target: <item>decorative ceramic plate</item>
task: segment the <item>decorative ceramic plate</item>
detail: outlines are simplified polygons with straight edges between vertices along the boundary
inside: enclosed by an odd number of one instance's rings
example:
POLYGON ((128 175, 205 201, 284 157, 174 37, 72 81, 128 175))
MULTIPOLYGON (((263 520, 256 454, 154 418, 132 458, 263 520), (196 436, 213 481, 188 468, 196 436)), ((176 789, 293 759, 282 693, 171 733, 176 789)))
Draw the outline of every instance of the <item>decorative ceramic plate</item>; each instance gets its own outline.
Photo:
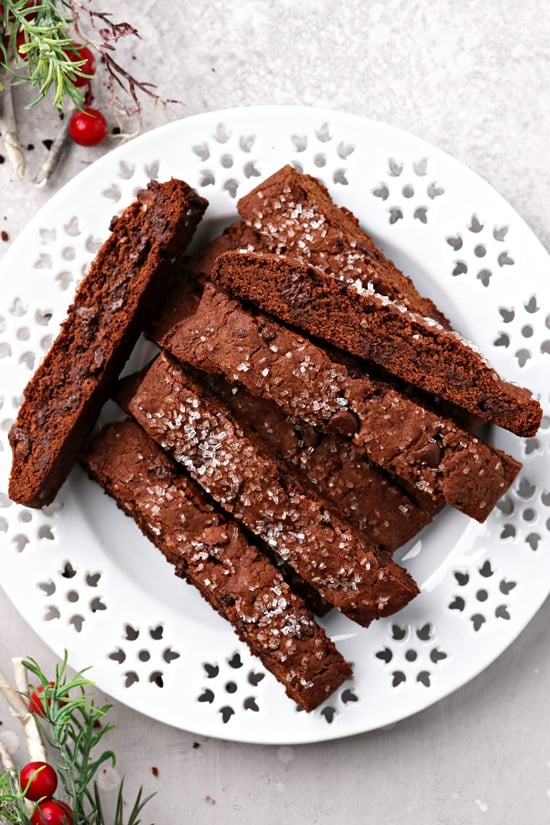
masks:
MULTIPOLYGON (((9 250, 0 273, 0 492, 1 584, 22 615, 58 654, 67 648, 73 668, 93 665, 92 677, 104 691, 142 713, 178 727, 209 736, 260 743, 302 743, 346 736, 392 723, 426 707, 474 677, 512 642, 543 602, 550 588, 550 417, 550 349, 549 258, 538 241, 508 204, 477 176, 432 146, 394 129, 356 117, 322 110, 282 107, 223 111, 192 117, 158 129, 108 154, 69 183, 39 212, 9 250), (82 471, 75 469, 54 503, 41 512, 14 505, 6 495, 11 454, 6 436, 25 385, 55 335, 78 282, 108 231, 109 218, 129 203, 149 178, 182 177, 211 202, 197 241, 213 235, 236 216, 236 199, 287 162, 323 179, 337 202, 351 208, 384 248, 450 318, 456 328, 473 341, 506 378, 530 388, 541 399, 546 414, 538 437, 521 440, 493 427, 488 438, 523 462, 523 472, 483 526, 448 508, 397 556, 417 579, 423 593, 403 611, 364 630, 333 611, 323 623, 354 670, 354 678, 310 715, 299 711, 280 686, 191 587, 176 578, 160 554, 82 471)), ((145 356, 139 345, 132 362, 139 364, 145 356)))

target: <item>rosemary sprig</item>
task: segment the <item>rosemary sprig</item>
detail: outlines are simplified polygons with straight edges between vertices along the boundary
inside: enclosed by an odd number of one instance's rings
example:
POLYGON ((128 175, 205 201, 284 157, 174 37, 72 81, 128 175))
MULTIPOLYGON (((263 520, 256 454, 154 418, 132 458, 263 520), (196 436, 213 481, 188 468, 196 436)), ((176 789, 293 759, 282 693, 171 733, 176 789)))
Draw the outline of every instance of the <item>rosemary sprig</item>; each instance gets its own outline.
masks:
MULTIPOLYGON (((138 792, 127 820, 127 825, 140 825, 141 821, 138 817, 148 801, 152 798, 153 794, 144 797, 142 787, 138 792)), ((124 782, 122 779, 117 795, 114 820, 112 825, 123 825, 124 815, 124 803, 123 788, 124 782)), ((97 786, 94 783, 94 791, 96 795, 96 811, 89 820, 89 825, 107 825, 107 821, 104 817, 101 800, 97 786)))
MULTIPOLYGON (((71 819, 76 825, 139 825, 141 812, 151 796, 144 797, 141 787, 125 821, 123 781, 119 784, 114 818, 106 819, 96 778, 100 768, 106 764, 115 765, 116 759, 113 750, 101 750, 100 746, 105 735, 114 728, 103 720, 112 705, 96 705, 91 690, 93 683, 87 678, 85 670, 69 675, 66 654, 56 668, 54 681, 50 681, 34 659, 24 660, 23 665, 36 682, 29 690, 31 698, 29 708, 35 711, 36 720, 50 756, 50 762, 55 769, 72 812, 71 819)), ((20 785, 17 772, 6 770, 0 774, 0 822, 10 825, 31 825, 32 806, 30 810, 20 785)))
POLYGON ((85 61, 79 60, 72 33, 91 46, 101 57, 106 73, 105 84, 109 93, 109 106, 123 116, 141 115, 140 93, 146 95, 163 105, 180 101, 162 98, 156 93, 154 84, 136 78, 114 58, 117 41, 128 36, 140 38, 139 32, 130 23, 113 21, 111 13, 92 10, 88 2, 77 0, 36 0, 35 4, 28 0, 5 0, 2 4, 4 12, 0 19, 0 29, 8 38, 6 42, 0 37, 0 66, 10 73, 13 83, 27 83, 37 91, 36 97, 27 107, 37 106, 52 91, 54 104, 61 113, 68 99, 76 108, 82 108, 86 100, 82 87, 76 84, 77 78, 88 77, 81 71, 85 61), (8 44, 12 43, 13 59, 10 59, 8 44), (93 38, 85 31, 86 22, 93 38))
MULTIPOLYGON (((20 145, 11 98, 12 86, 25 85, 34 90, 34 99, 25 108, 31 109, 47 99, 66 119, 60 130, 59 140, 34 181, 41 187, 52 174, 68 141, 67 133, 71 122, 80 116, 78 111, 91 106, 98 79, 103 87, 101 106, 113 114, 119 127, 112 131, 125 140, 139 133, 142 123, 142 97, 146 96, 164 106, 182 101, 161 97, 152 83, 136 78, 119 60, 115 50, 121 39, 129 37, 141 39, 138 30, 128 22, 114 20, 110 12, 95 10, 92 6, 93 0, 4 0, 0 5, 0 96, 4 93, 0 106, 0 132, 9 159, 19 177, 24 175, 25 158, 20 145), (100 60, 102 74, 87 74, 84 69, 91 72, 95 54, 100 60), (136 126, 126 127, 126 120, 136 117, 136 126), (67 121, 68 112, 73 116, 67 121)), ((105 131, 93 142, 84 145, 96 145, 107 135, 106 122, 105 131)), ((77 143, 83 142, 73 135, 77 143)))
POLYGON ((70 34, 72 19, 67 12, 68 6, 65 0, 43 0, 33 5, 24 0, 7 0, 3 3, 4 11, 2 28, 16 46, 13 50, 13 58, 11 62, 6 47, 2 45, 2 64, 11 75, 13 84, 27 83, 37 91, 36 98, 27 106, 31 108, 43 101, 52 89, 53 103, 61 112, 67 97, 76 106, 81 107, 85 99, 83 92, 74 82, 84 74, 80 71, 85 62, 77 58, 74 42, 70 34))

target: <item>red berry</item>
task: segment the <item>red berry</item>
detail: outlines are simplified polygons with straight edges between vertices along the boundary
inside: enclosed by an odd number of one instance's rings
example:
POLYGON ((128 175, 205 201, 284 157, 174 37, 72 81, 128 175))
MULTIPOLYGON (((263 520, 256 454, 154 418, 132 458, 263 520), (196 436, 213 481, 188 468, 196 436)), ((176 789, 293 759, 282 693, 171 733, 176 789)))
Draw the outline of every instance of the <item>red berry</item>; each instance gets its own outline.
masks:
POLYGON ((51 799, 39 803, 36 807, 31 817, 31 821, 32 825, 73 825, 73 810, 64 802, 59 800, 51 799))
POLYGON ((99 111, 91 107, 87 107, 81 111, 76 112, 72 117, 69 126, 69 134, 75 143, 85 146, 94 146, 102 142, 107 135, 108 129, 107 122, 103 114, 99 111))
POLYGON ((75 62, 85 61, 83 65, 78 68, 78 71, 88 76, 86 77, 76 76, 73 82, 75 86, 80 87, 87 85, 91 80, 95 74, 96 70, 96 59, 94 53, 86 46, 74 43, 76 51, 67 53, 68 60, 75 62))
POLYGON ((27 799, 34 801, 45 798, 51 798, 55 792, 58 782, 57 775, 53 767, 47 763, 42 761, 29 762, 20 770, 20 783, 21 789, 27 799))
MULTIPOLYGON (((41 684, 31 693, 29 701, 29 712, 44 716, 47 714, 40 694, 44 694, 44 685, 41 684)), ((47 704, 50 705, 51 701, 48 697, 47 704)), ((50 686, 54 686, 54 682, 49 682, 50 686)))

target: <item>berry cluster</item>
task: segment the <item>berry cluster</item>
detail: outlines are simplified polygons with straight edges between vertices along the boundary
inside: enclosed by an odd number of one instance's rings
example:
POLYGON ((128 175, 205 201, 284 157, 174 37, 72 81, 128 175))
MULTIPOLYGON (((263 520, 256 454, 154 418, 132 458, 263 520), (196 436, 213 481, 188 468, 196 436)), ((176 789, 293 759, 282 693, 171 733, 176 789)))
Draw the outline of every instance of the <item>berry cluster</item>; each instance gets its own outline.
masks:
POLYGON ((37 803, 35 807, 30 820, 33 825, 73 825, 72 810, 68 804, 53 797, 57 787, 58 779, 56 772, 48 762, 35 761, 27 764, 20 771, 19 778, 21 789, 26 799, 37 803))
MULTIPOLYGON (((58 777, 56 771, 49 763, 42 761, 32 761, 22 767, 19 773, 19 781, 22 793, 27 800, 36 803, 30 819, 31 825, 73 825, 73 811, 67 803, 54 797, 58 784, 58 777)), ((29 710, 34 714, 45 716, 45 710, 43 700, 44 687, 40 684, 36 690, 32 692, 29 701, 29 710)))
POLYGON ((0 670, 0 694, 6 699, 24 726, 30 762, 18 770, 5 749, 0 749, 0 824, 5 825, 111 825, 140 825, 142 811, 149 799, 140 788, 133 803, 128 805, 123 789, 123 780, 119 781, 113 815, 105 816, 100 789, 96 780, 98 769, 107 763, 115 765, 114 751, 99 749, 100 743, 113 726, 103 721, 111 705, 96 706, 91 690, 93 683, 80 671, 69 677, 66 653, 62 662, 56 666, 55 679, 50 682, 35 660, 17 660, 16 681, 20 684, 26 683, 27 674, 31 674, 36 686, 28 691, 16 691, 9 683, 8 677, 0 670))

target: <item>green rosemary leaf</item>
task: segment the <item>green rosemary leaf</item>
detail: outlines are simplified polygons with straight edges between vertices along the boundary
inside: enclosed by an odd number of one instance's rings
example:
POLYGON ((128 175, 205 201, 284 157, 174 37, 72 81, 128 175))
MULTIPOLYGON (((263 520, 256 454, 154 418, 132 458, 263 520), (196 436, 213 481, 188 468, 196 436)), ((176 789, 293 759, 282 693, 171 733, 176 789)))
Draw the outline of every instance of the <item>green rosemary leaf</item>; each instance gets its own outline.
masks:
POLYGON ((99 724, 112 705, 96 705, 89 688, 94 685, 86 676, 84 670, 72 675, 68 673, 67 655, 56 668, 55 680, 51 683, 33 659, 24 663, 30 674, 39 681, 41 689, 39 701, 43 713, 37 714, 37 722, 46 741, 56 756, 56 768, 60 781, 73 809, 75 825, 82 825, 91 821, 97 806, 92 788, 97 771, 106 763, 115 764, 115 753, 111 750, 97 750, 106 733, 112 730, 112 725, 99 724))
POLYGON ((145 806, 155 794, 151 794, 143 798, 143 787, 139 788, 136 798, 131 809, 126 824, 124 821, 124 798, 123 794, 124 784, 124 780, 122 780, 118 790, 115 814, 113 825, 140 825, 141 820, 138 817, 145 806))

